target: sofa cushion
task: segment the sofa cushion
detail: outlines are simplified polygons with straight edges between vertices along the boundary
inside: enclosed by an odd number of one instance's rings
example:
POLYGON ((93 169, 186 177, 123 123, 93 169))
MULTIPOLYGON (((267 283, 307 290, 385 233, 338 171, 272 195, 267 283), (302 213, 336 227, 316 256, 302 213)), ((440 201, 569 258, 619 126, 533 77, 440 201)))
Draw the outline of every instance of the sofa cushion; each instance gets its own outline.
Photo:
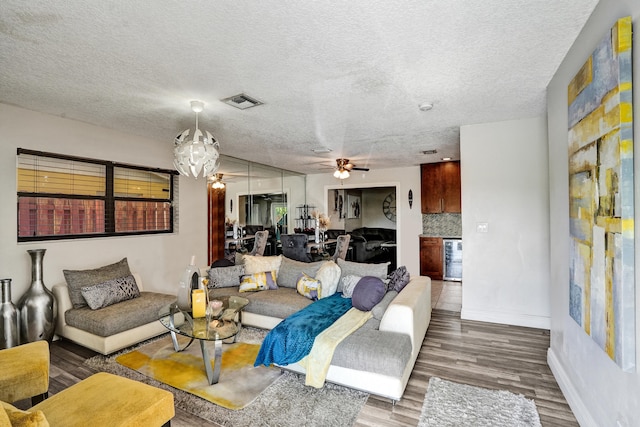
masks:
POLYGON ((99 309, 123 301, 139 297, 140 293, 133 275, 130 275, 125 277, 113 279, 93 286, 81 287, 81 294, 91 309, 99 309))
POLYGON ((406 366, 409 362, 412 352, 411 338, 405 334, 394 332, 382 331, 367 327, 367 324, 379 322, 375 319, 370 319, 367 323, 344 339, 337 347, 331 361, 331 365, 401 378, 406 366))
POLYGON ((307 275, 303 273, 299 278, 297 284, 297 292, 301 295, 314 301, 318 300, 320 291, 321 282, 318 280, 307 275))
POLYGON ((40 410, 36 410, 26 411, 19 409, 8 403, 0 401, 0 421, 0 426, 5 426, 8 421, 8 426, 25 427, 49 427, 50 425, 47 420, 44 413, 40 410), (1 422, 6 419, 5 423, 1 422))
POLYGON ((284 319, 312 303, 313 301, 298 294, 296 289, 286 288, 280 287, 277 291, 273 292, 269 291, 265 291, 247 294, 242 294, 250 301, 249 305, 245 307, 244 312, 254 313, 279 319, 284 319))
POLYGON ((109 280, 125 277, 131 275, 128 263, 126 258, 115 263, 94 269, 82 270, 62 270, 69 289, 69 293, 72 304, 74 308, 78 308, 88 306, 82 295, 82 287, 94 286, 98 284, 103 283, 109 280))
POLYGON ((284 287, 296 289, 297 285, 297 281, 301 274, 305 273, 311 277, 315 277, 318 270, 325 261, 320 261, 309 263, 302 262, 285 257, 282 257, 280 268, 277 277, 277 283, 279 287, 284 287))
POLYGON ((362 277, 354 275, 346 275, 348 276, 343 276, 340 280, 339 288, 343 289, 342 290, 342 297, 347 298, 351 298, 354 290, 356 286, 362 277))
POLYGON ((373 317, 378 320, 381 320, 389 305, 398 294, 398 292, 391 290, 386 293, 380 302, 375 305, 371 310, 373 317))
MULTIPOLYGON (((378 277, 384 281, 387 277, 387 274, 389 262, 375 264, 359 263, 338 259, 337 263, 341 270, 341 278, 342 278, 348 275, 353 275, 362 277, 367 276, 371 276, 378 277)), ((343 292, 339 285, 337 292, 343 292)))
POLYGON ((218 267, 209 269, 208 275, 210 282, 209 287, 219 288, 226 287, 238 286, 240 282, 240 278, 245 274, 245 268, 243 264, 239 265, 234 265, 226 267, 218 267))
POLYGON ((320 267, 314 277, 321 282, 320 289, 319 298, 324 298, 335 294, 340 280, 341 270, 339 266, 333 261, 325 261, 320 267))
POLYGON ((365 276, 358 282, 353 291, 352 298, 352 306, 362 311, 369 311, 382 300, 386 292, 386 288, 384 282, 379 278, 371 276, 365 276))
POLYGON ((158 314, 161 308, 176 301, 176 296, 172 295, 150 292, 141 292, 139 297, 108 306, 99 310, 92 310, 87 306, 76 309, 71 309, 65 312, 65 319, 68 325, 104 337, 110 336, 149 323, 158 321, 158 314))
POLYGON ((277 277, 282 261, 282 255, 274 256, 259 256, 245 255, 243 258, 243 262, 245 270, 245 274, 250 274, 263 272, 270 271, 275 271, 277 277))

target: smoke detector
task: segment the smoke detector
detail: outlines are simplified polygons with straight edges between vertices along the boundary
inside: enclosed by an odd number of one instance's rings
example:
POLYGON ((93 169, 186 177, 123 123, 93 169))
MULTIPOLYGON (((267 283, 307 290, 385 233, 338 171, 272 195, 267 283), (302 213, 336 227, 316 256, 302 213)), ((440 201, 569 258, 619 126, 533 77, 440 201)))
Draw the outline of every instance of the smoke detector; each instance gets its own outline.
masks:
POLYGON ((223 102, 234 107, 242 110, 264 104, 260 101, 243 93, 239 94, 220 100, 223 102))

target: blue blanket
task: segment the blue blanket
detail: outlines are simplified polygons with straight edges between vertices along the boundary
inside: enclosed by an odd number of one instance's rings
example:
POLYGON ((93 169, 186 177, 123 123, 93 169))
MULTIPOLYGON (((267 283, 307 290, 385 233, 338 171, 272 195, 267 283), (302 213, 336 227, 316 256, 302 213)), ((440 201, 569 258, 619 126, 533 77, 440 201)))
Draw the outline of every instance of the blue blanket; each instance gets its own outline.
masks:
POLYGON ((332 324, 352 307, 352 298, 342 298, 341 294, 337 293, 329 297, 318 300, 301 310, 286 318, 267 334, 258 353, 254 366, 264 365, 268 366, 274 363, 283 366, 297 362, 310 353, 316 336, 332 324))

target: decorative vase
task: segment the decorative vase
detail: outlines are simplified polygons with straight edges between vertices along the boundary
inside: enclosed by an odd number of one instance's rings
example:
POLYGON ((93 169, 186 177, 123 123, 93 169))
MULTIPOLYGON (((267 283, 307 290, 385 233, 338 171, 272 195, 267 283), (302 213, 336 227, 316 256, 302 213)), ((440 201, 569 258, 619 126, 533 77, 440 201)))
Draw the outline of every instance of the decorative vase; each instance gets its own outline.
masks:
POLYGON ((233 225, 233 237, 234 239, 238 239, 238 225, 239 224, 235 223, 233 225))
POLYGON ((11 300, 11 279, 0 279, 1 284, 0 293, 0 349, 4 349, 14 347, 20 344, 19 336, 18 315, 18 310, 11 300))
POLYGON ((56 323, 56 310, 57 306, 55 298, 52 292, 46 288, 42 280, 43 274, 43 259, 46 249, 37 249, 33 250, 27 250, 31 258, 32 266, 31 272, 32 278, 30 287, 24 295, 20 298, 18 305, 20 314, 20 339, 22 344, 41 340, 52 341, 54 335, 56 323))
POLYGON ((316 218, 315 223, 315 243, 319 243, 320 237, 320 232, 319 219, 316 218))
POLYGON ((177 306, 184 311, 191 311, 192 307, 192 291, 199 288, 199 272, 197 267, 195 264, 195 256, 192 255, 190 265, 185 270, 181 279, 177 296, 177 306))

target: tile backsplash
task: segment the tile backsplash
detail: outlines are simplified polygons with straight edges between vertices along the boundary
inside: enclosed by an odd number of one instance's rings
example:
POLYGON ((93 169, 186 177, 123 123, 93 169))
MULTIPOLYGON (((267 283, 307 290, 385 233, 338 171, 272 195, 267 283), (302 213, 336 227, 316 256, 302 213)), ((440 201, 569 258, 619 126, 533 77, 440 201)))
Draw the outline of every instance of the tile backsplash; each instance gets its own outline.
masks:
POLYGON ((461 237, 462 231, 461 214, 446 213, 442 214, 422 214, 423 231, 423 235, 433 237, 461 237))

